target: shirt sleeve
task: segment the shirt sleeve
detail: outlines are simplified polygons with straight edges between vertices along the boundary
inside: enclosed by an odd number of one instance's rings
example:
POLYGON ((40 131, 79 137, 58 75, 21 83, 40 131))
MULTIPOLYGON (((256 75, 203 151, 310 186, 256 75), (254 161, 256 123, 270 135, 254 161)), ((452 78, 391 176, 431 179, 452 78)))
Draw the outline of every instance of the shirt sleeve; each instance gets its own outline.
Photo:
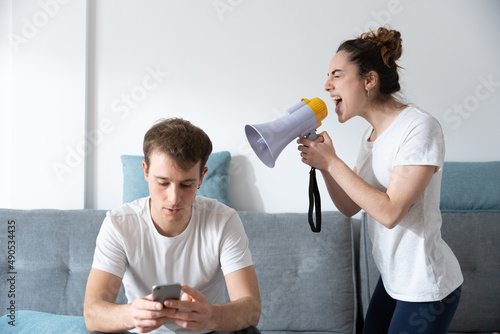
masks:
POLYGON ((249 242, 247 237, 241 220, 237 213, 233 213, 227 222, 224 227, 220 248, 220 259, 222 272, 225 275, 243 268, 253 265, 251 253, 249 249, 249 242))
POLYGON ((430 165, 442 168, 445 153, 443 132, 440 123, 433 117, 429 116, 414 121, 408 128, 403 138, 394 162, 394 166, 401 165, 430 165))
POLYGON ((124 244, 120 234, 118 232, 110 216, 106 216, 104 220, 96 240, 96 248, 94 254, 94 258, 92 266, 93 268, 101 270, 123 278, 127 264, 126 254, 124 250, 124 244))

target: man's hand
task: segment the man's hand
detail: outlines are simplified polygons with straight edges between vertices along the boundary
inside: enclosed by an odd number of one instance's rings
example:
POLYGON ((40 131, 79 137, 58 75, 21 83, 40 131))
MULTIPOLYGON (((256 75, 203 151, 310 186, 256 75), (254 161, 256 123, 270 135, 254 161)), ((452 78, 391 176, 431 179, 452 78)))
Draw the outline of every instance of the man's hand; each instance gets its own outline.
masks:
POLYGON ((196 331, 200 331, 209 327, 209 323, 212 315, 211 308, 206 297, 199 291, 187 285, 184 284, 180 287, 183 292, 180 300, 166 300, 164 304, 168 311, 173 311, 172 313, 168 313, 169 319, 174 319, 176 324, 182 327, 196 331))
POLYGON ((253 265, 248 267, 235 271, 226 275, 225 278, 229 296, 231 301, 223 304, 209 304, 208 300, 201 292, 194 288, 184 284, 180 288, 184 292, 180 300, 168 300, 164 302, 165 307, 172 309, 176 309, 175 314, 169 315, 175 322, 179 326, 196 331, 200 331, 205 329, 213 331, 225 332, 241 330, 251 326, 256 326, 260 317, 261 306, 256 274, 253 265))
POLYGON ((175 314, 177 310, 164 306, 158 302, 152 301, 152 295, 145 296, 147 297, 137 299, 130 305, 131 309, 131 317, 133 320, 133 327, 136 327, 140 333, 146 333, 158 328, 170 320, 175 320, 171 316, 175 314))

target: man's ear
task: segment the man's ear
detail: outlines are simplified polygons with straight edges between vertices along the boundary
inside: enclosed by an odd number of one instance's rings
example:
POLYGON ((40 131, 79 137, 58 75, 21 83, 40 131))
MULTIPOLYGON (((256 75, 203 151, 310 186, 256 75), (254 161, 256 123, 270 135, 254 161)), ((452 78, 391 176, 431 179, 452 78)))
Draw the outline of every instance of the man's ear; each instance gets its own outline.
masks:
POLYGON ((374 71, 370 71, 365 77, 365 90, 370 90, 374 88, 377 84, 378 82, 378 73, 374 71))
POLYGON ((145 161, 145 160, 142 161, 142 165, 144 172, 144 177, 147 182, 149 182, 148 179, 148 170, 147 165, 145 161))
POLYGON ((201 174, 200 180, 198 186, 198 188, 202 185, 204 177, 208 170, 208 167, 205 166, 201 174))

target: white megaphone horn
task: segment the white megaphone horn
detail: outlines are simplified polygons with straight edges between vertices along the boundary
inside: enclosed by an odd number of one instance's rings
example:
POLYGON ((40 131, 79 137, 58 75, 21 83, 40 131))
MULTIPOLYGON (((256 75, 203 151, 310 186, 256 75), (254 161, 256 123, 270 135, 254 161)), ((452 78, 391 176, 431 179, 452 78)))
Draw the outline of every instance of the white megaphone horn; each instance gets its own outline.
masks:
POLYGON ((310 100, 304 98, 298 103, 286 110, 284 115, 278 119, 267 123, 245 126, 245 132, 248 140, 255 153, 265 165, 271 168, 274 167, 277 158, 283 149, 295 138, 307 137, 313 140, 317 138, 315 131, 321 124, 321 122, 328 114, 326 105, 320 98, 314 98, 310 100))

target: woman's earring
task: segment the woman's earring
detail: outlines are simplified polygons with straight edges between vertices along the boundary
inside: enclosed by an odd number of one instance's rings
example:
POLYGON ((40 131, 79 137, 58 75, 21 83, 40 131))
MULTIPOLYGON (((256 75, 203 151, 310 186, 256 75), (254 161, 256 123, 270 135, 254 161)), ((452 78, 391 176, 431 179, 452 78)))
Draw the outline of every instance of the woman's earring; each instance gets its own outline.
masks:
POLYGON ((367 93, 368 98, 369 96, 369 94, 370 90, 368 88, 367 93))

